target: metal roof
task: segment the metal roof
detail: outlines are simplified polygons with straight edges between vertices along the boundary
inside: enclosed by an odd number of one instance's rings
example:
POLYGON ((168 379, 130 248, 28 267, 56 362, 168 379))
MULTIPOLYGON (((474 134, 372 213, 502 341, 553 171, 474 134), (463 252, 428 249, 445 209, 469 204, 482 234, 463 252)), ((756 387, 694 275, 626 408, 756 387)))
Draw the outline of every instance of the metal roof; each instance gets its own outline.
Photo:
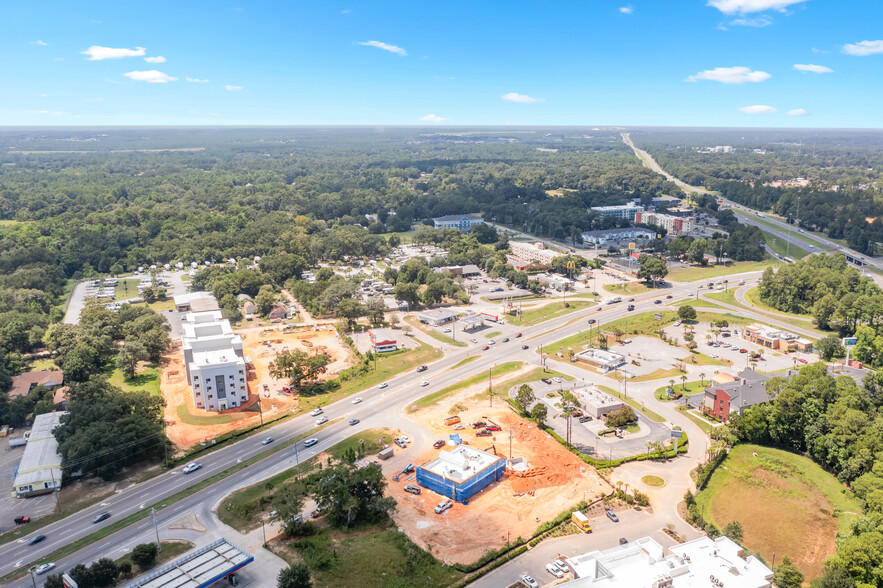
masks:
POLYGON ((234 545, 224 538, 197 550, 146 576, 127 585, 126 588, 206 588, 218 580, 252 562, 254 557, 234 545))

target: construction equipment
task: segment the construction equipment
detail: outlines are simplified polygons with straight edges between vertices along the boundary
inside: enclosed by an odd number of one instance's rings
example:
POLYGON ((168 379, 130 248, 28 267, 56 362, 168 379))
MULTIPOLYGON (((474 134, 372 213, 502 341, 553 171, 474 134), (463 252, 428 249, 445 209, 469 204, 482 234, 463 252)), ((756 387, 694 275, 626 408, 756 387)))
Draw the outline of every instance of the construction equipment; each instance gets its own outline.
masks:
POLYGON ((414 465, 410 462, 402 471, 396 474, 393 478, 394 482, 398 482, 401 475, 406 475, 412 473, 414 470, 414 465))
POLYGON ((461 421, 460 417, 455 415, 447 418, 444 420, 444 424, 448 426, 456 424, 461 422, 461 421))

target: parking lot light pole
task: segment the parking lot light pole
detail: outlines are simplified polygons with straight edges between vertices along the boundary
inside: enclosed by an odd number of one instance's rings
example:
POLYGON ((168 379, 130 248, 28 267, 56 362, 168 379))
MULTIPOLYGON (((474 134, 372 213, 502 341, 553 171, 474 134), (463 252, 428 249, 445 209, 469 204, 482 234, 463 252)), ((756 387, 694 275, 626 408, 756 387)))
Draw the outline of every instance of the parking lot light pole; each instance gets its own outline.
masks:
POLYGON ((32 580, 33 586, 33 588, 37 588, 35 577, 34 573, 36 568, 33 565, 29 570, 30 576, 32 580))

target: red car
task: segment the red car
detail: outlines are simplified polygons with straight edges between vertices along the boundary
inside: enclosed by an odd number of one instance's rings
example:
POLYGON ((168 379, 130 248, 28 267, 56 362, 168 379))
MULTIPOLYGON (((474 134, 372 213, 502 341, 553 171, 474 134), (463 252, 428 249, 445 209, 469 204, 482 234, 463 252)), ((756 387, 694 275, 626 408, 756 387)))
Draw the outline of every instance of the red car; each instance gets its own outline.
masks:
POLYGON ((441 440, 437 440, 433 445, 434 449, 438 449, 444 446, 445 446, 446 442, 447 441, 441 440))
POLYGON ((482 350, 488 350, 490 346, 486 345, 482 347, 482 350))
POLYGON ((740 349, 739 352, 744 354, 745 353, 749 352, 748 351, 747 349, 740 349))
POLYGON ((798 358, 797 361, 802 364, 806 364, 808 363, 807 360, 800 358, 798 358))
POLYGON ((490 424, 485 427, 485 430, 490 431, 500 431, 502 430, 500 426, 495 424, 490 424))
POLYGON ((26 516, 24 516, 14 517, 14 521, 16 525, 25 524, 29 523, 30 522, 30 518, 26 516))
POLYGON ((515 338, 519 338, 522 337, 522 333, 520 332, 518 332, 515 336, 515 338))

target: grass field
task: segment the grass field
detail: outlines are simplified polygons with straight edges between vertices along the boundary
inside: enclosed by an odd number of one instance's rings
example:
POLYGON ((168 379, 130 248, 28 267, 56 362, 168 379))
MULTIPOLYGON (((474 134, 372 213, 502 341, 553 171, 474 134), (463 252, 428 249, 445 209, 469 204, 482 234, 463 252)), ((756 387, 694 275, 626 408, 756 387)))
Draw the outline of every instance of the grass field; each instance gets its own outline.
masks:
POLYGON ((768 259, 763 261, 743 261, 731 262, 725 267, 717 267, 713 266, 703 267, 696 267, 672 270, 665 279, 677 282, 688 282, 700 280, 716 279, 721 278, 727 275, 752 271, 759 271, 771 266, 780 265, 780 261, 772 259, 768 259))
MULTIPOLYGON (((688 396, 702 392, 705 387, 709 385, 709 380, 688 382, 685 384, 680 381, 679 378, 670 378, 675 380, 675 384, 672 387, 675 392, 679 392, 684 396, 688 396)), ((656 390, 654 395, 657 400, 664 401, 674 400, 667 396, 666 391, 668 384, 656 390)))
MULTIPOLYGON (((770 313, 768 316, 776 319, 796 327, 805 329, 815 332, 820 338, 826 335, 834 331, 824 331, 817 328, 812 324, 811 315, 792 314, 776 310, 761 302, 757 293, 757 287, 747 290, 745 299, 757 307, 752 310, 770 313)), ((735 299, 733 290, 729 292, 718 292, 705 294, 706 296, 722 302, 743 308, 750 309, 744 304, 735 299)))
POLYGON ((484 335, 485 338, 490 339, 498 336, 502 333, 498 331, 493 331, 484 335))
POLYGON ((481 354, 476 354, 465 358, 450 368, 452 369, 456 369, 473 361, 479 358, 481 354))
POLYGON ((706 297, 728 304, 734 305, 741 306, 741 304, 736 298, 732 290, 727 291, 718 291, 710 293, 705 293, 706 297))
POLYGON ((416 317, 410 315, 405 317, 405 321, 409 324, 419 329, 433 338, 441 342, 460 347, 465 347, 466 343, 454 340, 454 339, 444 334, 440 333, 436 330, 421 323, 416 317))
POLYGON ((695 299, 691 298, 677 302, 673 306, 681 307, 682 306, 691 306, 695 308, 712 308, 716 309, 727 310, 721 306, 710 301, 705 300, 701 299, 695 299))
POLYGON ((127 380, 119 369, 114 369, 108 377, 108 381, 113 385, 118 387, 126 391, 146 391, 155 396, 161 396, 160 385, 160 367, 156 364, 152 364, 137 371, 134 377, 127 380))
POLYGON ((164 564, 177 558, 194 547, 192 542, 181 540, 165 540, 160 542, 161 550, 157 555, 154 565, 144 570, 138 570, 140 569, 131 562, 131 552, 115 560, 116 565, 126 563, 132 564, 133 569, 137 570, 136 575, 152 569, 160 568, 164 564))
POLYGON ((657 413, 645 407, 639 402, 630 397, 625 397, 619 392, 607 386, 599 385, 598 387, 605 392, 622 400, 628 404, 634 409, 642 413, 654 422, 663 422, 667 419, 657 413))
POLYGON ((124 300, 130 298, 138 297, 138 286, 140 282, 140 278, 120 278, 115 288, 115 292, 116 300, 124 300))
POLYGON ((660 487, 664 486, 665 482, 662 478, 652 475, 649 475, 642 477, 642 482, 647 485, 653 487, 660 487))
POLYGON ((675 379, 679 378, 684 373, 679 370, 674 368, 659 368, 650 373, 628 379, 631 382, 642 382, 668 378, 669 379, 675 378, 675 379))
MULTIPOLYGON (((423 407, 429 406, 437 403, 443 398, 451 393, 466 387, 487 381, 489 375, 485 373, 481 373, 466 379, 420 398, 409 406, 409 412, 413 412, 423 407)), ((521 368, 523 364, 522 362, 507 362, 493 367, 490 373, 492 378, 501 376, 521 368)))
POLYGON ((650 290, 650 288, 642 282, 636 281, 629 281, 627 282, 621 282, 617 284, 609 284, 603 286, 604 290, 612 293, 623 294, 639 294, 650 290))
MULTIPOLYGON (((761 228, 766 242, 775 253, 784 257, 787 256, 796 259, 804 257, 810 253, 808 247, 802 247, 792 243, 789 247, 786 241, 761 228)), ((796 235, 796 230, 794 234, 796 235)))
POLYGON ((701 353, 690 353, 689 355, 680 359, 685 363, 693 365, 732 366, 732 361, 725 359, 716 359, 701 353))
POLYGON ((511 324, 521 326, 544 321, 593 306, 595 302, 583 299, 577 299, 575 300, 568 300, 566 308, 563 302, 554 302, 535 309, 525 310, 520 317, 514 316, 506 315, 506 320, 511 324))
POLYGON ((744 529, 744 547, 760 552, 768 562, 775 551, 778 561, 785 553, 807 578, 817 577, 822 573, 825 558, 834 553, 836 532, 848 530, 851 519, 861 511, 860 501, 853 497, 837 479, 807 458, 781 450, 746 444, 736 446, 713 475, 706 489, 698 494, 697 501, 705 518, 720 528, 730 521, 738 520, 744 529))
POLYGON ((59 369, 55 363, 52 359, 47 358, 45 359, 41 359, 33 360, 28 363, 29 371, 55 370, 59 369))

